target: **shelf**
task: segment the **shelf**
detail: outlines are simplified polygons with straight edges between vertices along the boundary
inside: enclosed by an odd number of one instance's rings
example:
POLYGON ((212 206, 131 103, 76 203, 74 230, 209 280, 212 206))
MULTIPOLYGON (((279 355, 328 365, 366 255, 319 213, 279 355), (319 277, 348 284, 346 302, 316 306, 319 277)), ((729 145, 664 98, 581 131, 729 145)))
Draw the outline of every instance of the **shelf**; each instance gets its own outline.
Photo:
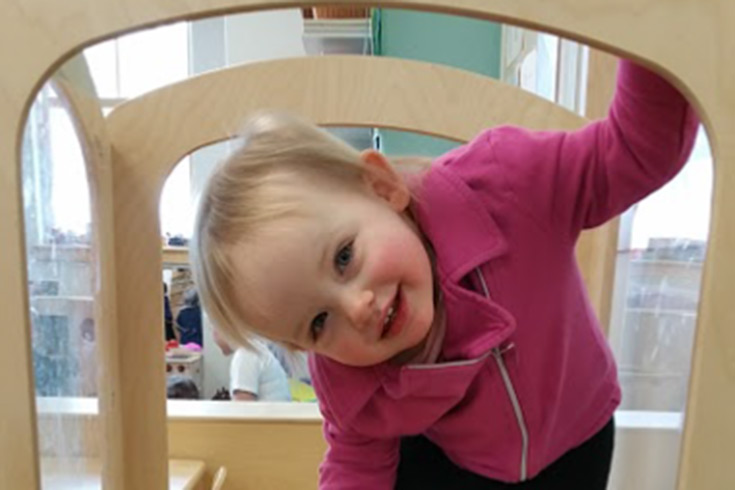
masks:
POLYGON ((163 248, 162 253, 162 260, 164 267, 168 266, 169 267, 174 266, 189 267, 189 256, 187 247, 176 247, 168 246, 163 248))
POLYGON ((675 372, 671 371, 663 372, 643 369, 631 365, 619 364, 618 369, 620 377, 634 377, 639 379, 644 378, 656 380, 672 380, 670 379, 678 380, 689 376, 689 371, 675 372))
POLYGON ((304 38, 308 37, 333 38, 350 38, 371 39, 372 35, 371 26, 371 19, 367 17, 365 18, 333 19, 304 19, 304 38))
POLYGON ((696 318, 698 312, 694 311, 681 309, 683 310, 660 308, 653 308, 631 307, 626 307, 624 310, 626 314, 636 314, 655 315, 653 316, 662 315, 670 315, 696 318))
POLYGON ((699 261, 671 260, 673 259, 633 259, 629 262, 632 264, 648 265, 665 266, 669 266, 681 268, 682 267, 700 268, 703 266, 703 262, 699 261))
POLYGON ((372 30, 370 17, 360 19, 305 19, 302 40, 307 55, 351 54, 358 55, 372 55, 372 30))
POLYGON ((629 261, 628 266, 629 274, 637 276, 663 276, 680 277, 685 275, 691 278, 691 280, 698 281, 701 276, 703 266, 703 262, 648 259, 637 259, 629 261))
POLYGON ((91 262, 91 250, 89 245, 80 245, 38 245, 30 247, 30 259, 41 262, 55 261, 76 262, 91 262))
MULTIPOLYGON (((52 261, 75 262, 90 263, 92 259, 90 246, 86 245, 41 245, 32 247, 30 256, 31 260, 47 262, 52 261)), ((162 251, 162 258, 164 265, 175 266, 189 266, 187 247, 181 247, 165 246, 162 251)))
POLYGON ((683 425, 683 412, 625 410, 616 410, 615 415, 615 420, 616 430, 671 430, 678 431, 682 429, 683 425))
MULTIPOLYGON (((42 487, 57 490, 97 490, 102 488, 101 480, 102 460, 95 458, 47 458, 41 459, 41 467, 42 487)), ((169 490, 190 490, 201 488, 201 484, 204 474, 205 466, 202 461, 190 460, 175 460, 169 460, 169 490)))
POLYGON ((301 402, 268 402, 246 403, 224 403, 220 401, 188 400, 167 400, 167 416, 169 420, 178 421, 184 420, 227 421, 239 421, 245 423, 257 423, 264 422, 321 424, 323 420, 317 403, 301 402))
MULTIPOLYGON (((317 403, 297 402, 224 403, 220 401, 198 400, 167 400, 167 420, 172 421, 213 420, 222 421, 239 421, 245 423, 265 422, 272 423, 305 423, 322 424, 322 417, 317 403)), ((37 397, 38 413, 40 417, 76 416, 85 417, 96 417, 99 412, 98 400, 94 398, 70 397, 37 397)))
POLYGON ((30 296, 30 304, 34 311, 41 315, 52 315, 67 316, 74 312, 79 316, 86 318, 94 318, 94 298, 87 296, 30 296))

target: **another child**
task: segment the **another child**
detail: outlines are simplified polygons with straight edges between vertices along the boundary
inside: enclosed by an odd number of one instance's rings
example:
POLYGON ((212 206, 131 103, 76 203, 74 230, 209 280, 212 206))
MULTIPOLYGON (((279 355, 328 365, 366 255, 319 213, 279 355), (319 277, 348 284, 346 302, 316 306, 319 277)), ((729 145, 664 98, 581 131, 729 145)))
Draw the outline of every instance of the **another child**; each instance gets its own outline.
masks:
POLYGON ((176 319, 176 326, 178 330, 179 343, 183 346, 191 342, 203 347, 202 318, 202 314, 197 291, 193 288, 187 290, 184 296, 184 306, 178 313, 176 319))
POLYGON ((242 145, 213 175, 201 199, 193 243, 193 267, 205 308, 228 341, 248 347, 257 334, 294 349, 311 351, 310 365, 329 447, 320 470, 320 489, 461 488, 528 488, 603 489, 607 483, 613 444, 613 414, 621 398, 614 360, 588 300, 573 252, 581 230, 603 224, 669 181, 686 162, 699 121, 683 97, 663 79, 629 62, 621 63, 617 91, 608 118, 573 132, 532 132, 512 126, 487 129, 469 143, 436 159, 424 173, 402 176, 388 159, 376 151, 357 152, 308 123, 272 113, 251 120, 242 145))
POLYGON ((179 375, 174 375, 167 378, 167 399, 183 399, 196 400, 200 398, 199 389, 191 376, 179 375))
POLYGON ((164 319, 165 341, 178 340, 173 325, 173 319, 172 310, 170 304, 170 300, 168 294, 168 288, 167 284, 163 282, 164 311, 164 319))
POLYGON ((224 356, 232 356, 229 373, 230 399, 237 401, 290 401, 291 397, 287 375, 280 363, 264 342, 260 340, 253 340, 248 348, 241 347, 234 349, 214 330, 212 336, 224 356))

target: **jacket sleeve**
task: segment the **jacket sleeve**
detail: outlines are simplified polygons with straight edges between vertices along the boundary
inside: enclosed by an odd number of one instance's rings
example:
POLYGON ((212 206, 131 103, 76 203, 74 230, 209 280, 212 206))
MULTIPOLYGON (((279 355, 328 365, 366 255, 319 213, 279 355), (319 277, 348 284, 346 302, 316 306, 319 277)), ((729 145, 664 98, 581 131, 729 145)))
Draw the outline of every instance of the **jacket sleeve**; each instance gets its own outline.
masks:
POLYGON ((661 77, 627 60, 619 64, 616 93, 607 117, 574 132, 532 132, 517 128, 506 127, 488 131, 485 135, 495 170, 489 173, 503 180, 516 204, 542 225, 575 241, 582 229, 595 227, 616 216, 672 179, 685 163, 693 146, 699 122, 693 110, 681 94, 661 77))
POLYGON ((390 490, 394 488, 399 457, 399 439, 378 439, 370 438, 348 431, 341 430, 332 422, 328 411, 322 408, 324 419, 323 431, 328 447, 325 457, 319 469, 319 490, 390 490))

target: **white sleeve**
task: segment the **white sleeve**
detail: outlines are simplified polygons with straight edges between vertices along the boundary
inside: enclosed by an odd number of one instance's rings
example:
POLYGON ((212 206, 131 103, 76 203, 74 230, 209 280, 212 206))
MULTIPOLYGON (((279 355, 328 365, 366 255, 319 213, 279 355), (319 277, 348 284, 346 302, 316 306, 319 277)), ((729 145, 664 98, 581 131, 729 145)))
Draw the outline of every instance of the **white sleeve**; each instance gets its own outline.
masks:
POLYGON ((261 386, 262 392, 258 395, 259 400, 268 401, 290 401, 291 397, 288 378, 281 364, 267 347, 263 345, 262 358, 261 386))
POLYGON ((230 392, 243 391, 251 393, 257 396, 259 393, 259 380, 261 368, 259 357, 257 353, 247 349, 240 348, 235 351, 230 366, 230 392))

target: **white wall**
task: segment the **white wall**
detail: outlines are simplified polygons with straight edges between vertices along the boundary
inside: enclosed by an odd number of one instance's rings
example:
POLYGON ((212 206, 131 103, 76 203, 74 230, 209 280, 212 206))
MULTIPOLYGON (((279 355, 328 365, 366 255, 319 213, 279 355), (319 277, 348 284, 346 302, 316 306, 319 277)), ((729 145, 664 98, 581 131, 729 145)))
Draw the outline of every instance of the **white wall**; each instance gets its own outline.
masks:
POLYGON ((302 40, 303 30, 303 22, 300 9, 281 10, 251 13, 230 16, 225 19, 226 49, 226 60, 228 65, 299 56, 303 56, 305 52, 302 40))

